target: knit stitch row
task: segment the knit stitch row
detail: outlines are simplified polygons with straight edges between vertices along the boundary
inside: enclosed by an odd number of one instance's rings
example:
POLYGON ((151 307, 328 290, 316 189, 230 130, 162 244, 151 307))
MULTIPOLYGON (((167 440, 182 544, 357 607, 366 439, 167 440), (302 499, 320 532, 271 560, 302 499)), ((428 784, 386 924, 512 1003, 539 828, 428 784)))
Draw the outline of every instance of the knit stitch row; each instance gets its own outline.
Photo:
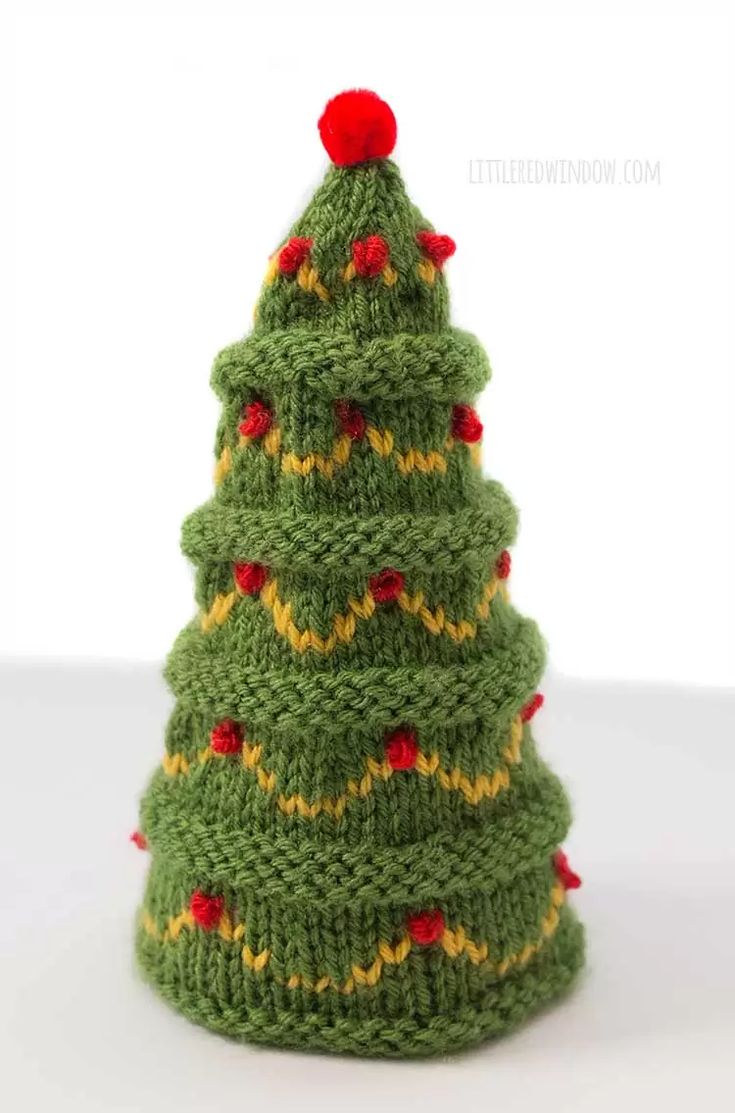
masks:
MULTIPOLYGON (((459 791, 470 805, 478 805, 483 799, 492 799, 510 785, 510 766, 520 762, 523 724, 519 715, 511 725, 509 742, 503 751, 504 763, 491 773, 484 773, 472 779, 457 766, 447 770, 441 767, 439 753, 418 752, 413 767, 419 775, 428 778, 435 778, 442 789, 449 792, 459 791)), ((386 781, 394 775, 394 767, 386 759, 379 761, 369 756, 365 762, 365 771, 358 780, 349 780, 344 791, 336 796, 327 796, 310 802, 300 794, 285 795, 280 792, 276 797, 277 806, 286 815, 313 819, 323 812, 335 819, 340 819, 350 799, 364 799, 372 793, 376 781, 386 781)), ((276 793, 276 772, 266 770, 262 765, 262 743, 249 743, 245 738, 242 743, 241 760, 243 768, 255 773, 259 789, 268 794, 276 793)), ((213 759, 222 760, 225 755, 216 753, 210 745, 201 749, 192 760, 180 752, 164 755, 162 766, 167 776, 187 775, 193 768, 206 764, 213 759)))
MULTIPOLYGON (((524 965, 541 950, 546 941, 554 935, 559 924, 559 910, 565 899, 565 887, 556 881, 551 890, 548 908, 541 922, 539 936, 515 952, 501 959, 490 958, 491 946, 488 942, 477 943, 467 936, 465 929, 460 925, 453 929, 445 928, 438 943, 450 959, 456 959, 465 954, 473 965, 502 977, 512 968, 524 965)), ((404 932, 394 944, 380 939, 374 960, 367 966, 353 965, 349 976, 343 982, 325 974, 314 980, 297 973, 275 980, 289 989, 299 988, 318 993, 331 989, 343 994, 352 994, 358 986, 376 986, 387 966, 397 966, 406 961, 413 948, 410 936, 404 932)), ((177 942, 184 930, 197 930, 191 910, 187 908, 168 919, 162 929, 148 911, 142 913, 141 926, 148 935, 164 944, 177 942)), ((245 923, 233 924, 230 914, 224 911, 214 931, 225 943, 241 942, 247 932, 245 923)), ((255 953, 246 943, 241 950, 242 963, 255 974, 264 971, 273 957, 270 947, 255 953)))
MULTIPOLYGON (((292 620, 292 603, 281 598, 278 593, 278 580, 270 577, 259 591, 260 602, 271 612, 274 625, 279 635, 287 639, 297 652, 304 653, 311 649, 323 655, 331 654, 339 644, 349 644, 355 636, 358 620, 369 620, 376 612, 376 599, 373 591, 368 587, 361 599, 348 598, 346 613, 333 615, 331 633, 324 637, 310 627, 302 630, 292 620)), ((401 611, 408 615, 417 617, 432 635, 445 634, 457 643, 477 636, 477 622, 467 619, 451 620, 446 617, 444 606, 439 605, 433 610, 426 605, 424 593, 420 590, 411 595, 403 589, 395 598, 401 611)), ((200 621, 202 631, 207 633, 226 622, 241 593, 236 589, 217 595, 208 610, 202 613, 200 621)), ((483 586, 481 598, 475 609, 475 616, 481 620, 488 620, 491 603, 497 593, 504 594, 503 582, 496 574, 483 586)))

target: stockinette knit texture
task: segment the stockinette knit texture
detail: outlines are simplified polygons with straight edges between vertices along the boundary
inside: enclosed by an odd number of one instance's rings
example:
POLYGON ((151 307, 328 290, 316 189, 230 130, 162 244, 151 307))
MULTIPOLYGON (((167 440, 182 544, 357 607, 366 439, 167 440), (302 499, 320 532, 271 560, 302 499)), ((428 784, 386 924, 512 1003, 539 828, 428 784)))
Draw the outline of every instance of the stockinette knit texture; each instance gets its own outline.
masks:
POLYGON ((137 932, 140 967, 160 993, 188 1017, 224 1034, 265 1043, 378 1056, 412 1056, 451 1052, 511 1028, 566 987, 583 960, 583 936, 566 896, 579 882, 559 848, 571 819, 564 791, 536 752, 531 730, 545 654, 536 625, 512 608, 507 590, 517 513, 500 484, 482 477, 478 456, 481 425, 471 404, 490 376, 488 361, 475 338, 450 326, 444 269, 454 241, 435 232, 409 200, 391 154, 396 125, 390 109, 372 93, 351 91, 328 104, 319 128, 334 163, 305 211, 271 258, 250 336, 219 354, 211 381, 223 404, 216 440, 215 495, 183 523, 183 550, 195 565, 198 615, 179 635, 168 660, 167 677, 176 701, 166 732, 165 755, 144 796, 136 842, 152 856, 137 932))

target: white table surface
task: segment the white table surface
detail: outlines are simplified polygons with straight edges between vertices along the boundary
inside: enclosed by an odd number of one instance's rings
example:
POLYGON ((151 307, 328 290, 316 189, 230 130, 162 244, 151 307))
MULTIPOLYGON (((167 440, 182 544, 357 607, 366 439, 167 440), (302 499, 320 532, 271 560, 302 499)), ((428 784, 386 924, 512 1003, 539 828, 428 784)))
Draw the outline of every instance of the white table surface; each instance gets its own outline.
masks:
POLYGON ((184 1111, 349 1110, 533 1110, 593 1113, 697 1109, 707 1113, 735 1108, 735 843, 732 818, 735 789, 735 694, 697 690, 592 685, 551 678, 544 685, 548 703, 535 721, 541 750, 568 783, 577 820, 565 847, 586 884, 572 897, 588 927, 589 970, 572 996, 510 1037, 449 1060, 399 1063, 292 1053, 235 1044, 196 1027, 174 1013, 136 976, 131 953, 132 924, 148 860, 127 839, 137 820, 137 798, 159 757, 169 700, 155 670, 146 666, 9 664, 0 667, 0 720, 2 724, 0 954, 0 1108, 9 1111, 184 1111))

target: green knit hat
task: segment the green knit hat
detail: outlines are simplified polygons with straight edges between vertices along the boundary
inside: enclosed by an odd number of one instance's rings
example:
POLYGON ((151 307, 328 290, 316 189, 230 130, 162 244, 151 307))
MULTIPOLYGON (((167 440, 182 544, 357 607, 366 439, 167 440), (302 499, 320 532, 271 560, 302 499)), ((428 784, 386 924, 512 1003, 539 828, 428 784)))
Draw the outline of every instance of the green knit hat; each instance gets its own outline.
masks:
POLYGON ((176 702, 168 725, 164 758, 144 797, 137 843, 151 850, 151 866, 137 931, 137 954, 146 976, 182 1013, 222 1033, 266 1043, 377 1055, 410 1056, 453 1051, 511 1028, 567 986, 583 959, 582 933, 565 897, 579 882, 559 848, 570 822, 564 790, 537 754, 529 722, 539 707, 543 649, 537 626, 510 606, 507 586, 517 513, 500 484, 482 477, 478 457, 482 426, 471 404, 490 376, 486 358, 475 338, 449 326, 444 266, 455 247, 412 206, 391 155, 397 130, 391 109, 371 92, 353 90, 330 101, 318 126, 333 163, 308 207, 271 256, 251 335, 219 354, 212 381, 223 405, 216 441, 215 495, 183 523, 183 550, 196 566, 197 617, 179 634, 166 671, 176 702))

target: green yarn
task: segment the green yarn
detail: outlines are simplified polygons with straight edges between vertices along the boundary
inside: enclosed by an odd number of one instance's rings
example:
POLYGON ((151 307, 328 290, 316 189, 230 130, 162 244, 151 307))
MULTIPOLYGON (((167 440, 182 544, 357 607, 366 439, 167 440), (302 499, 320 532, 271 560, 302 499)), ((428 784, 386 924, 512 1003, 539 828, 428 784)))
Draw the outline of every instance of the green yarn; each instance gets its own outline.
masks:
POLYGON ((510 1029, 566 987, 583 960, 582 932, 560 888, 552 860, 571 822, 565 793, 537 753, 530 725, 519 716, 537 688, 545 659, 536 624, 518 614, 504 595, 495 567, 516 536, 517 512, 499 483, 482 478, 469 446, 452 433, 452 407, 470 403, 490 377, 488 362, 476 339, 449 326, 446 284, 441 269, 428 281, 415 233, 431 228, 409 201, 394 163, 377 160, 331 170, 289 235, 311 239, 306 277, 280 273, 263 289, 252 334, 218 355, 211 380, 223 406, 215 444, 221 481, 213 498, 184 521, 181 547, 196 567, 197 617, 178 635, 165 670, 176 702, 167 728, 164 765, 154 774, 142 803, 141 827, 153 856, 135 943, 141 968, 162 995, 191 1019, 230 1036, 278 1045, 388 1056, 416 1056, 453 1051, 510 1029), (387 242, 396 281, 346 274, 353 241, 378 234, 387 242), (254 401, 269 407, 272 430, 240 443, 244 409, 254 401), (406 765, 391 764, 388 744, 394 732, 410 728, 418 752, 406 765), (357 406, 366 431, 351 440, 339 424, 335 402, 357 406), (381 602, 372 578, 386 568, 401 572, 402 594, 381 602), (261 564, 263 583, 248 595, 232 569, 261 564), (234 752, 218 752, 214 742, 224 721, 238 725, 234 752), (444 932, 424 941, 415 916, 439 916, 444 932), (195 892, 215 909, 208 924, 192 914, 195 892))

